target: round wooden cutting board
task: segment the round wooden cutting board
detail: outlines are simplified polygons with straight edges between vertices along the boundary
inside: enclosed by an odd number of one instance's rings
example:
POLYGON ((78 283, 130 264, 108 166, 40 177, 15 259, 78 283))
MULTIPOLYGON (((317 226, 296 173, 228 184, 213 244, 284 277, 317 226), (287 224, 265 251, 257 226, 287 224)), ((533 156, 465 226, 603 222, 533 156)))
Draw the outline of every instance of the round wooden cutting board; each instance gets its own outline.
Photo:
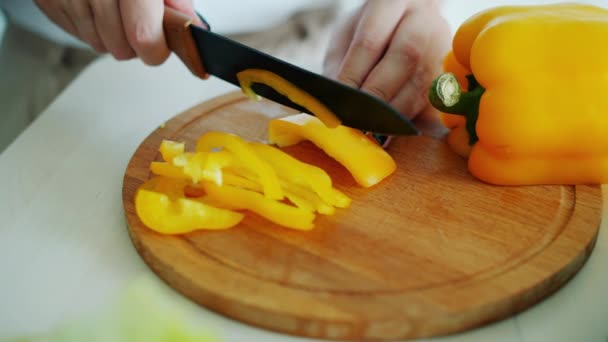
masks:
POLYGON ((476 180, 468 173, 465 160, 451 152, 442 140, 426 136, 398 137, 388 149, 397 162, 399 170, 374 188, 365 189, 358 186, 344 168, 308 142, 284 149, 299 159, 323 167, 330 175, 338 188, 354 199, 350 208, 337 210, 333 216, 317 216, 314 229, 308 233, 280 227, 250 213, 239 226, 223 231, 201 231, 181 236, 164 236, 147 229, 134 213, 134 195, 138 186, 150 177, 149 162, 161 159, 157 151, 162 139, 185 141, 187 150, 193 150, 195 141, 204 132, 212 130, 233 132, 249 140, 265 141, 269 118, 294 113, 283 107, 267 101, 251 102, 238 92, 208 101, 175 117, 151 134, 138 148, 128 166, 123 185, 123 200, 131 238, 140 255, 157 274, 175 289, 201 305, 245 323, 289 334, 321 338, 363 340, 402 339, 441 335, 464 330, 506 317, 527 308, 555 291, 580 269, 591 252, 597 235, 601 217, 602 198, 599 186, 540 186, 512 187, 492 186, 476 180))

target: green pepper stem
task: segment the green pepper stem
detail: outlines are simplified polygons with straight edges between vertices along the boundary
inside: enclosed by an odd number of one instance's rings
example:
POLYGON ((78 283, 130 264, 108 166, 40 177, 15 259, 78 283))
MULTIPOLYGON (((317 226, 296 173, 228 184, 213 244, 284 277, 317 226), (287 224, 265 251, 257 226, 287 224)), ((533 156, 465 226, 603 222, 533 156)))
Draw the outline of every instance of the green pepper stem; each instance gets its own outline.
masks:
POLYGON ((481 97, 485 91, 483 87, 477 83, 473 75, 466 76, 469 80, 470 86, 469 92, 463 92, 455 75, 451 73, 444 73, 434 80, 429 91, 429 99, 431 104, 440 111, 446 113, 464 116, 466 120, 466 127, 469 134, 469 144, 473 145, 478 139, 475 127, 479 112, 479 105, 481 97))

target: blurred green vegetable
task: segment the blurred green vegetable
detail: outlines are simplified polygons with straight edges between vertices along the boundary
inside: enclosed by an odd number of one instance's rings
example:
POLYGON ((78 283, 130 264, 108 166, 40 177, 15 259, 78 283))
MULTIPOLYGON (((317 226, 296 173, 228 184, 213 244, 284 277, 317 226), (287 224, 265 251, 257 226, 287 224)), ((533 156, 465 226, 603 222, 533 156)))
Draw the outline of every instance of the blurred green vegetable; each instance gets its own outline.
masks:
POLYGON ((137 280, 110 306, 101 311, 73 321, 69 321, 44 335, 35 337, 27 337, 7 340, 3 342, 141 342, 215 342, 219 341, 206 329, 195 327, 188 319, 185 310, 167 298, 157 281, 146 277, 137 280))

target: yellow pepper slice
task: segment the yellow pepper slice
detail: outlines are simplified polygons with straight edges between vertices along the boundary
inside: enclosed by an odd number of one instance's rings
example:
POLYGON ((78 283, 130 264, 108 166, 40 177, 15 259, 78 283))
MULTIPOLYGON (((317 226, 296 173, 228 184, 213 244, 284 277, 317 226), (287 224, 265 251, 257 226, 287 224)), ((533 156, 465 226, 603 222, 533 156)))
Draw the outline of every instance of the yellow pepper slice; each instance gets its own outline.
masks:
MULTIPOLYGON (((242 174, 236 174, 234 170, 224 170, 223 172, 224 184, 261 193, 263 192, 262 186, 255 180, 257 178, 255 174, 241 168, 238 172, 242 174)), ((316 195, 313 193, 307 193, 312 197, 308 197, 296 194, 297 190, 292 192, 291 186, 281 180, 281 184, 286 198, 299 208, 312 212, 316 210, 318 201, 323 202, 319 199, 315 200, 310 200, 316 195)), ((201 197, 205 195, 202 185, 191 185, 186 188, 185 192, 187 196, 194 197, 201 197)), ((218 205, 213 200, 209 198, 203 199, 208 203, 218 205)), ((328 209, 319 205, 324 213, 331 211, 334 208, 328 209)), ((323 203, 326 207, 328 206, 323 203)))
POLYGON ((259 69, 248 69, 237 73, 237 77, 244 93, 250 98, 254 100, 258 99, 257 94, 253 91, 251 87, 253 83, 260 83, 269 86, 281 94, 287 97, 293 102, 309 110, 313 114, 320 119, 322 123, 328 127, 335 128, 341 124, 340 120, 325 105, 315 98, 280 76, 270 71, 259 69))
POLYGON ((300 208, 312 211, 316 211, 321 214, 328 215, 333 215, 335 212, 335 207, 325 202, 315 193, 308 189, 295 184, 284 181, 281 181, 283 187, 287 198, 293 203, 300 208))
POLYGON ((219 151, 215 152, 207 152, 183 153, 174 157, 173 160, 173 166, 182 167, 185 175, 189 176, 193 183, 196 183, 201 180, 209 180, 214 181, 217 185, 222 185, 222 170, 232 164, 233 158, 231 154, 227 151, 219 151))
POLYGON ((292 145, 304 140, 309 140, 343 165, 352 175, 359 185, 366 187, 370 187, 377 184, 390 175, 396 170, 396 164, 392 157, 380 146, 364 135, 361 131, 341 125, 335 128, 328 128, 316 117, 305 114, 299 114, 277 119, 271 120, 269 124, 269 141, 281 147, 292 145))
MULTIPOLYGON (((225 171, 226 183, 230 185, 261 193, 262 193, 261 186, 258 182, 259 177, 254 173, 242 167, 237 167, 233 166, 225 171)), ((319 199, 315 200, 310 200, 316 196, 313 192, 303 195, 297 191, 299 189, 293 189, 294 185, 280 179, 279 182, 286 198, 298 207, 313 212, 318 208, 317 202, 323 202, 319 199)))
POLYGON ((263 193, 263 188, 260 184, 248 178, 233 173, 229 171, 224 171, 224 184, 226 184, 261 193, 263 193))
POLYGON ((277 174, 271 166, 256 155, 251 149, 247 142, 241 138, 233 134, 221 132, 208 132, 201 136, 198 141, 196 147, 197 151, 202 152, 207 152, 212 151, 218 148, 224 149, 230 151, 239 162, 243 166, 257 174, 264 191, 264 195, 270 199, 281 200, 284 196, 279 183, 277 174))
POLYGON ((189 199, 184 196, 184 189, 188 183, 185 181, 163 177, 154 177, 143 184, 138 190, 135 197, 135 206, 137 215, 144 224, 151 229, 164 234, 181 234, 200 229, 227 229, 239 223, 244 218, 243 214, 224 209, 213 207, 195 199, 189 199))
POLYGON ((190 177, 185 174, 183 168, 175 166, 170 163, 166 162, 150 162, 150 169, 153 174, 160 176, 184 180, 190 180, 190 177))
MULTIPOLYGON (((316 205, 315 207, 316 202, 314 203, 299 195, 294 192, 293 192, 288 189, 284 189, 285 195, 286 198, 298 208, 311 212, 313 212, 318 211, 316 205)), ((335 208, 332 207, 328 211, 335 208)))
POLYGON ((178 155, 183 154, 185 150, 185 143, 181 142, 177 142, 169 140, 162 140, 159 150, 164 161, 168 162, 172 162, 174 157, 178 155))
POLYGON ((207 180, 214 181, 217 185, 222 185, 222 169, 228 167, 233 161, 233 157, 228 151, 208 152, 199 152, 193 153, 191 152, 171 153, 175 151, 168 151, 172 154, 168 154, 166 149, 163 154, 172 162, 152 162, 149 169, 156 175, 180 179, 186 179, 191 180, 195 184, 201 180, 207 180))
POLYGON ((263 195, 256 192, 225 184, 220 186, 210 182, 203 182, 202 184, 207 194, 214 203, 218 203, 223 207, 235 210, 245 209, 254 212, 271 221, 285 227, 301 230, 311 230, 314 226, 313 221, 315 217, 314 213, 277 201, 268 198, 263 195))
POLYGON ((336 206, 341 208, 345 208, 349 206, 351 201, 349 197, 337 190, 333 188, 331 179, 327 173, 322 169, 313 165, 302 162, 279 149, 272 146, 260 143, 250 143, 251 147, 258 156, 273 166, 279 177, 283 178, 289 183, 297 184, 302 187, 311 189, 326 203, 332 206, 336 206))

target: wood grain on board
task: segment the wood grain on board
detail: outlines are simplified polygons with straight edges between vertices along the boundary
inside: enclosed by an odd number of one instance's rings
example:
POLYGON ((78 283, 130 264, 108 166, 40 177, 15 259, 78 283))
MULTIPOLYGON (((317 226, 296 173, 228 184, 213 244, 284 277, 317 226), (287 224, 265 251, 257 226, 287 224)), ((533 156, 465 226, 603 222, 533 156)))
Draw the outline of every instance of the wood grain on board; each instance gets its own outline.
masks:
POLYGON ((212 130, 233 132, 248 140, 265 141, 269 118, 294 113, 283 107, 267 101, 251 102, 239 93, 231 93, 208 101, 176 116, 151 134, 136 151, 126 171, 123 192, 124 206, 132 241, 147 264, 167 283, 192 300, 210 309, 245 323, 288 334, 331 339, 369 340, 403 339, 441 335, 461 331, 503 318, 527 308, 555 291, 580 269, 591 252, 600 224, 602 200, 600 186, 545 186, 505 187, 489 185, 476 180, 468 173, 465 160, 451 152, 441 139, 424 136, 396 138, 388 150, 398 163, 398 171, 378 185, 367 189, 359 187, 345 169, 309 142, 284 149, 301 160, 323 167, 337 186, 354 200, 350 208, 337 210, 333 216, 318 215, 313 231, 303 232, 283 228, 250 213, 240 225, 225 231, 200 231, 180 236, 164 236, 147 229, 136 216, 133 201, 137 187, 150 177, 149 162, 161 159, 157 151, 162 139, 185 141, 191 151, 199 135, 212 130))

